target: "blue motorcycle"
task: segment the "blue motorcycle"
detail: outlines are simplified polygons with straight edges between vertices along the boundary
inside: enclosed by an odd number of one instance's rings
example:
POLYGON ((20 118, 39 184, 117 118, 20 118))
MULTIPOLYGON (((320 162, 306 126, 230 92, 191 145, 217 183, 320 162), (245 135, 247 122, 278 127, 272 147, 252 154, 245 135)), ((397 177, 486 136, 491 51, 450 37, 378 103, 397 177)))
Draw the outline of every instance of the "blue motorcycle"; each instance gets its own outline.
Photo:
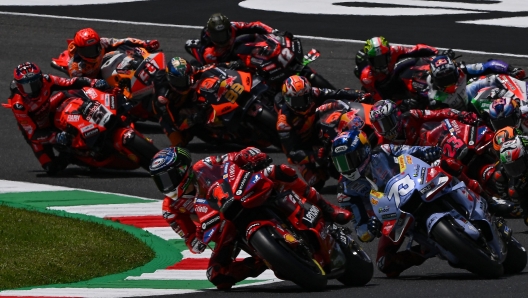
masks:
POLYGON ((521 272, 527 264, 527 254, 525 249, 512 235, 512 231, 503 219, 490 214, 487 203, 484 199, 467 188, 465 184, 442 170, 439 166, 432 166, 411 155, 403 155, 398 157, 399 174, 389 179, 383 189, 372 189, 370 196, 376 217, 383 223, 382 234, 388 237, 396 244, 400 244, 405 238, 409 238, 408 250, 414 242, 420 244, 426 258, 437 256, 457 268, 462 268, 485 278, 497 278, 505 274, 513 274, 521 272))

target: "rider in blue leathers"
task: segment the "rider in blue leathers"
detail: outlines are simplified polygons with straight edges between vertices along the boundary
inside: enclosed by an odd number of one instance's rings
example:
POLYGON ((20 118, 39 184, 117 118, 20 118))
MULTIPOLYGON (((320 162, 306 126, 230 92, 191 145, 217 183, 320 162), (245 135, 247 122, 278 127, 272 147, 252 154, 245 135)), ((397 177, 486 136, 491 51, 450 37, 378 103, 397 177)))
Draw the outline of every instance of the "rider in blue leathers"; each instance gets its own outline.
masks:
POLYGON ((353 212, 354 216, 353 222, 359 239, 363 242, 370 242, 376 237, 381 237, 378 245, 377 264, 379 269, 389 277, 397 277, 403 271, 413 266, 422 264, 425 260, 420 251, 413 247, 410 251, 397 252, 400 245, 395 245, 388 237, 380 235, 381 222, 375 217, 370 199, 370 193, 371 189, 383 191, 386 182, 400 172, 396 157, 406 153, 430 163, 440 158, 441 152, 440 147, 420 146, 412 146, 385 144, 372 149, 368 141, 367 135, 360 130, 344 131, 333 140, 331 155, 333 163, 341 175, 338 185, 338 200, 340 207, 353 212))

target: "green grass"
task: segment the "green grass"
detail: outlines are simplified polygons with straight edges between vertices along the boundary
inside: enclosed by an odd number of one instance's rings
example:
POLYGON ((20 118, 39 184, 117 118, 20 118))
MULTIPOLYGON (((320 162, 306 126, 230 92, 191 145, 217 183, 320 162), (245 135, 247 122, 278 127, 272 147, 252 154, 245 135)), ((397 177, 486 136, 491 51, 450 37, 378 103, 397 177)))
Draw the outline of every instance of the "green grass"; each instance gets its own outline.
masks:
POLYGON ((154 253, 151 248, 127 232, 104 225, 72 218, 63 217, 22 209, 8 207, 0 204, 0 290, 32 286, 76 282, 129 270, 145 264, 154 259, 154 253))

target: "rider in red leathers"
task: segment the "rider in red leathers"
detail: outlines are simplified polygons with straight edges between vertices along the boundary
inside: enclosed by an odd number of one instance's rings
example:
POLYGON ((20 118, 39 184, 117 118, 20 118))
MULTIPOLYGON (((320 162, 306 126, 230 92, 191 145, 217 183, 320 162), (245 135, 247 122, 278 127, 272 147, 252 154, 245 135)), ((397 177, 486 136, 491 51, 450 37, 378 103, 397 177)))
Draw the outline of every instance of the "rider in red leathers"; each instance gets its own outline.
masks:
POLYGON ((274 29, 267 25, 258 21, 252 22, 230 22, 226 15, 219 13, 214 13, 209 19, 205 28, 202 30, 201 39, 197 40, 188 40, 185 46, 188 52, 192 55, 202 64, 207 64, 224 62, 228 62, 236 59, 231 56, 235 40, 239 36, 246 34, 265 34, 272 33, 274 29))
POLYGON ((53 118, 56 108, 69 96, 63 92, 52 94, 57 91, 75 89, 80 89, 84 87, 93 87, 102 90, 107 90, 110 86, 103 80, 95 80, 83 77, 68 79, 42 73, 39 67, 33 63, 27 62, 17 66, 14 70, 14 79, 10 86, 11 94, 8 99, 8 104, 3 106, 11 108, 18 123, 19 128, 42 166, 50 176, 66 167, 67 163, 54 155, 53 144, 69 145, 71 136, 65 132, 59 132, 53 125, 53 118))
POLYGON ((98 33, 91 28, 85 28, 80 30, 75 34, 74 39, 68 44, 68 51, 70 58, 68 65, 68 72, 71 77, 79 77, 83 76, 91 78, 98 77, 102 63, 103 57, 108 52, 114 51, 122 45, 136 47, 143 47, 148 51, 156 51, 159 47, 159 42, 156 40, 144 40, 133 38, 120 39, 100 37, 98 33))
MULTIPOLYGON (((271 180, 274 184, 274 188, 279 192, 285 189, 290 189, 305 196, 309 202, 322 208, 324 214, 340 224, 344 224, 351 220, 351 213, 325 201, 315 189, 311 188, 301 179, 297 177, 295 170, 286 165, 270 165, 271 159, 257 148, 249 147, 239 152, 230 153, 220 156, 211 156, 201 160, 193 165, 190 154, 187 150, 177 147, 172 147, 161 150, 153 157, 150 167, 150 172, 159 190, 166 195, 163 204, 163 215, 173 230, 184 238, 186 244, 193 253, 202 253, 205 249, 205 245, 202 241, 203 226, 208 224, 204 222, 199 224, 192 221, 192 216, 196 216, 192 204, 195 199, 205 199, 221 202, 225 201, 227 194, 219 184, 214 182, 218 179, 209 180, 204 174, 215 168, 222 168, 226 162, 233 162, 242 169, 248 171, 261 171, 264 177, 271 180)), ((233 251, 235 247, 236 230, 232 222, 226 221, 221 232, 217 239, 213 239, 216 244, 207 269, 207 278, 220 289, 230 289, 234 284, 243 280, 248 277, 255 277, 261 274, 267 268, 262 260, 250 257, 241 261, 233 260, 233 251)))
MULTIPOLYGON (((371 93, 375 101, 388 98, 392 99, 390 95, 393 93, 393 84, 391 84, 393 72, 395 65, 401 58, 412 57, 423 57, 436 55, 439 51, 435 48, 422 44, 418 44, 414 47, 392 46, 389 43, 383 36, 372 38, 366 41, 363 52, 357 55, 361 61, 367 61, 369 64, 362 69, 355 70, 359 75, 360 81, 365 91, 371 93)), ((356 57, 356 63, 358 60, 356 57)))

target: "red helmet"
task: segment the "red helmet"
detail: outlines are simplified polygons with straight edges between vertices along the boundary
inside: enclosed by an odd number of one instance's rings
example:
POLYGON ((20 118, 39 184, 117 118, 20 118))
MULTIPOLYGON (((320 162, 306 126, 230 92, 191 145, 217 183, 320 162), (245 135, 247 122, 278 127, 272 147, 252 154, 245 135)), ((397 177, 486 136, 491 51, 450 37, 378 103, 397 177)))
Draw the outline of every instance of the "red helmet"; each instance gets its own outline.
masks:
POLYGON ((21 94, 25 97, 36 98, 39 96, 43 86, 42 73, 39 67, 35 64, 30 62, 26 62, 17 66, 14 70, 14 79, 16 83, 18 89, 21 94))
POLYGON ((76 47, 78 54, 84 59, 89 62, 93 63, 97 63, 102 55, 100 40, 100 38, 97 32, 91 28, 86 28, 78 31, 75 35, 73 42, 76 47))

